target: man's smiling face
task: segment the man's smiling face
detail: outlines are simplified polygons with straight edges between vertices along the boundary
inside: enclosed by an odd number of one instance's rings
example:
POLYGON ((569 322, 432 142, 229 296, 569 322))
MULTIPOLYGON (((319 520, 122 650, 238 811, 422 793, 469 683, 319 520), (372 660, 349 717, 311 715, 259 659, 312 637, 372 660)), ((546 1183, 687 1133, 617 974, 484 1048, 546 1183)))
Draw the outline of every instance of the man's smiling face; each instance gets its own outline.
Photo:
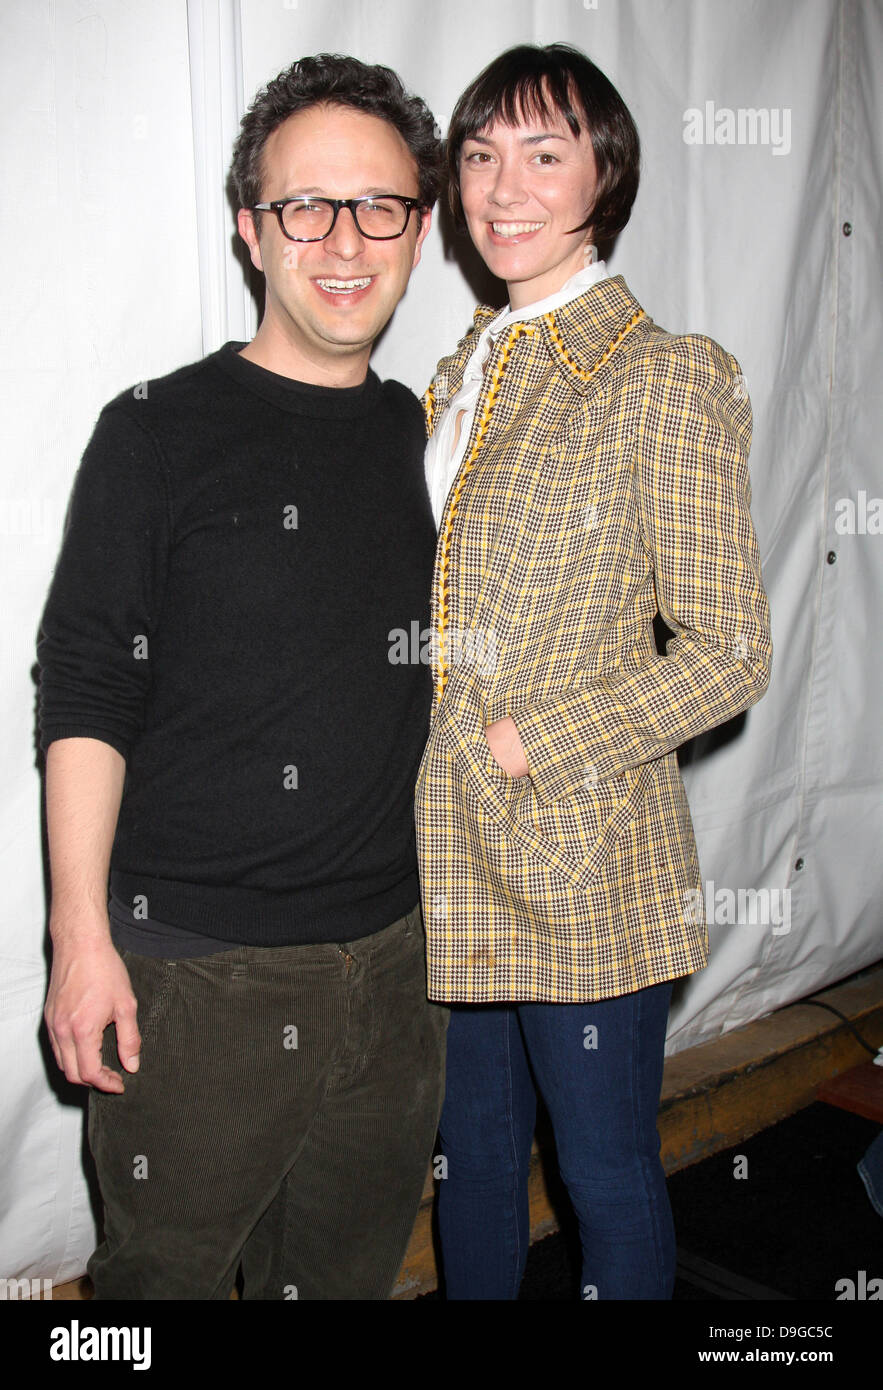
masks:
MULTIPOLYGON (((323 241, 304 243, 286 239, 274 213, 239 213, 239 227, 257 268, 264 272, 266 283, 265 317, 259 333, 283 349, 304 380, 324 380, 367 360, 372 345, 404 293, 430 225, 431 213, 412 210, 403 236, 392 240, 372 240, 361 236, 349 209, 340 210, 332 232, 323 241), (261 222, 259 239, 252 218, 261 222)), ((350 198, 379 193, 418 196, 417 162, 394 126, 379 117, 347 107, 319 104, 290 116, 267 138, 262 157, 262 202, 304 195, 350 198)))

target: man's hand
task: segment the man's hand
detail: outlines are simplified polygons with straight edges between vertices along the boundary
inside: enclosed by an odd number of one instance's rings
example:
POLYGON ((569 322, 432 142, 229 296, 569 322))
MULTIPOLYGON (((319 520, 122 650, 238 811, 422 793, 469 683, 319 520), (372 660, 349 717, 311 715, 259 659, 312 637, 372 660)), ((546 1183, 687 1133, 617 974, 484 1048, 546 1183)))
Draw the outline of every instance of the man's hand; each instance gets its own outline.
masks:
POLYGON ((511 717, 506 717, 493 723, 485 729, 485 737, 494 759, 504 772, 514 778, 520 778, 527 775, 529 771, 528 765, 516 725, 511 717))
POLYGON ((102 1064, 101 1053, 104 1030, 112 1022, 116 1024, 118 1056, 123 1067, 130 1072, 138 1071, 141 1040, 136 1021, 137 1004, 125 966, 108 935, 96 933, 94 939, 66 942, 62 932, 55 939, 51 980, 44 1013, 55 1058, 69 1081, 92 1086, 104 1091, 120 1093, 125 1089, 120 1074, 102 1064))

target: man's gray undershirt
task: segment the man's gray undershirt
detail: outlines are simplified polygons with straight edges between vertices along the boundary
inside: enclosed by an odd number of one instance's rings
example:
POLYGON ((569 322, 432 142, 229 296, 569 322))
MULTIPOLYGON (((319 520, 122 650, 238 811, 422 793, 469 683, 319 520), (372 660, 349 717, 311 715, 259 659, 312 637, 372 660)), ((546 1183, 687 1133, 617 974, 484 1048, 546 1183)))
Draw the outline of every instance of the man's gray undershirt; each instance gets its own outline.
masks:
POLYGON ((142 956, 178 959, 201 957, 235 949, 238 943, 214 938, 173 925, 159 922, 149 918, 136 918, 132 909, 112 894, 108 907, 113 945, 118 950, 124 949, 142 956))

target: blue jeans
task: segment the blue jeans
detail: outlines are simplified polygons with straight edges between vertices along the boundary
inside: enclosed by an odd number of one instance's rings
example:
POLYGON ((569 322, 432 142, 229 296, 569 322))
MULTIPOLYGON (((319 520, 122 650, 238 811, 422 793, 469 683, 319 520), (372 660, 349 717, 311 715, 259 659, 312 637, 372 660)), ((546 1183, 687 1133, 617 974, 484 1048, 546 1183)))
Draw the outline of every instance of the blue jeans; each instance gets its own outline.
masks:
POLYGON ((672 981, 596 1003, 560 1004, 452 1005, 448 1034, 446 1094, 440 1123, 441 1145, 448 1171, 439 1188, 439 1222, 448 1299, 517 1299, 529 1245, 528 1171, 536 1108, 534 1077, 553 1122, 559 1166, 578 1219, 583 1255, 581 1297, 605 1299, 669 1299, 672 1294, 675 1266, 674 1228, 659 1151, 656 1121, 661 1087, 664 1041, 672 981))

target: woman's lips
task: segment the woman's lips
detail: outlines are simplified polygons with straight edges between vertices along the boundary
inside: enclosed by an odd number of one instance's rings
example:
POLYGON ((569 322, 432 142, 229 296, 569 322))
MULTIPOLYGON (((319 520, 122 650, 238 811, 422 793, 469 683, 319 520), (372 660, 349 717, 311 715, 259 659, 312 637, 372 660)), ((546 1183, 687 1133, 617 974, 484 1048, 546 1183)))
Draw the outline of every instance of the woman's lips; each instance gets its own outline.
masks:
POLYGON ((519 245, 537 235, 544 227, 546 223, 524 220, 503 222, 499 220, 487 222, 487 224, 492 243, 500 245, 519 245))

